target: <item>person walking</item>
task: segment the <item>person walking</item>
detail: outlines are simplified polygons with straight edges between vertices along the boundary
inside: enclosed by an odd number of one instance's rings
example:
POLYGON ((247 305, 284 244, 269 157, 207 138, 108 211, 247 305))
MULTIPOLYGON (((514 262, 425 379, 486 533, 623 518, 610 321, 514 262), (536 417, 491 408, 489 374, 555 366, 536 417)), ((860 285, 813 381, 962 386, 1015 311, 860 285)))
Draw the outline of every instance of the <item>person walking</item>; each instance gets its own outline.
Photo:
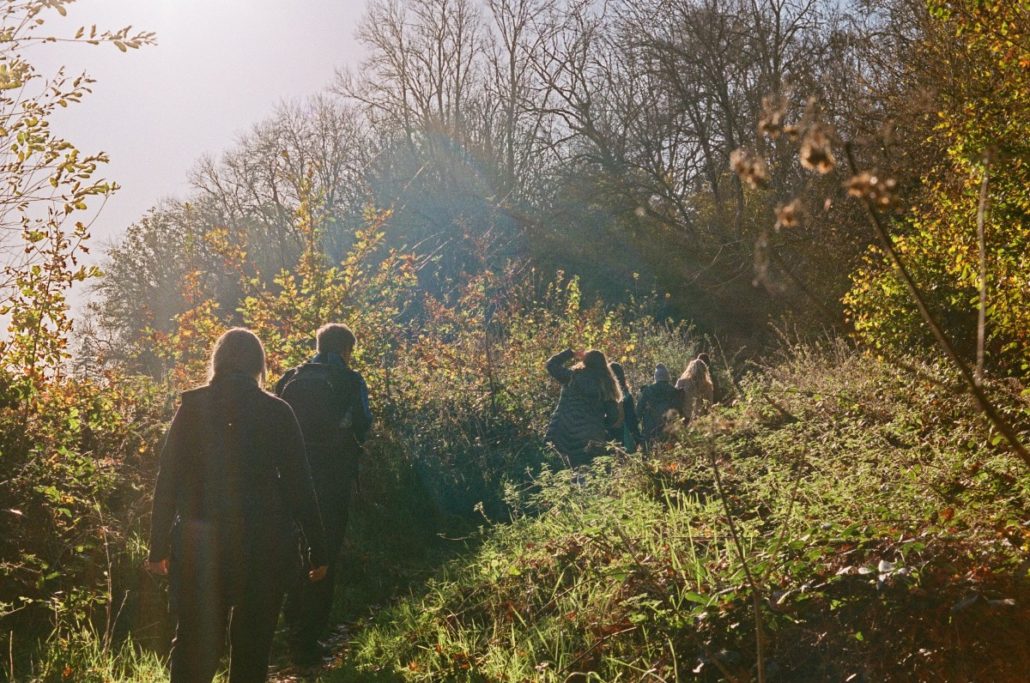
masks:
POLYGON ((668 437, 669 428, 677 419, 682 418, 685 394, 673 385, 670 372, 664 364, 657 364, 654 373, 654 383, 643 387, 637 407, 642 422, 644 444, 648 447, 668 437))
POLYGON ((236 327, 221 335, 211 352, 209 384, 183 393, 161 454, 153 502, 148 569, 157 574, 170 575, 170 593, 176 628, 170 657, 171 683, 204 683, 212 680, 220 660, 228 628, 230 646, 229 683, 258 683, 266 680, 270 648, 284 591, 298 561, 296 523, 301 527, 311 568, 305 578, 316 583, 326 576, 327 562, 322 526, 299 427, 290 406, 260 388, 265 369, 265 354, 261 342, 251 331, 236 327))
POLYGON ((616 379, 623 396, 621 406, 623 417, 623 422, 621 426, 617 426, 609 429, 609 440, 619 444, 628 453, 634 453, 643 441, 632 393, 626 378, 623 366, 617 362, 613 362, 609 365, 613 375, 616 379))
POLYGON ((620 406, 622 394, 603 353, 597 350, 575 352, 568 349, 548 359, 546 366, 547 371, 562 387, 558 402, 552 414, 545 436, 545 441, 553 445, 572 468, 585 464, 594 456, 604 451, 609 429, 620 425, 622 418, 620 406), (565 366, 574 359, 578 362, 571 368, 565 366))
POLYGON ((333 604, 333 597, 352 493, 357 483, 359 461, 373 418, 370 410, 367 385, 361 374, 350 367, 356 340, 350 328, 342 324, 326 324, 316 332, 317 354, 310 361, 288 371, 277 384, 276 393, 292 406, 300 423, 320 505, 327 538, 328 572, 325 581, 313 584, 299 577, 288 591, 284 613, 288 627, 288 640, 293 662, 302 667, 317 665, 327 653, 319 640, 327 629, 333 604))
POLYGON ((682 411, 685 420, 688 424, 696 417, 706 414, 714 401, 714 386, 710 370, 711 361, 707 353, 700 353, 695 359, 690 362, 675 384, 676 388, 682 390, 684 395, 684 406, 682 411))

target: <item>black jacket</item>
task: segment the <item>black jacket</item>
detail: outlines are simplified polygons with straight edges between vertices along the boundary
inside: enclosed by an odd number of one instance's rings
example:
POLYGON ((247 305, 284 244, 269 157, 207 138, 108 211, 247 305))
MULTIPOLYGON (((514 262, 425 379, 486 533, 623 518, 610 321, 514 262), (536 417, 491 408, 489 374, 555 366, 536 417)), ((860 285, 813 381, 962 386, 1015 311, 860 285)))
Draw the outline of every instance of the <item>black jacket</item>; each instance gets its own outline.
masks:
POLYGON ((592 455, 603 451, 608 435, 608 429, 620 424, 619 404, 615 401, 605 397, 602 387, 602 378, 595 372, 583 369, 574 371, 565 365, 575 357, 571 350, 566 350, 548 359, 546 367, 548 372, 562 387, 558 403, 553 412, 544 439, 555 446, 559 452, 571 459, 573 465, 581 464, 592 455))
POLYGON ((260 389, 252 379, 234 374, 183 394, 162 451, 153 504, 150 549, 150 561, 179 556, 197 559, 210 569, 242 579, 253 567, 278 566, 296 552, 295 523, 299 523, 306 540, 311 564, 317 566, 326 564, 324 535, 300 430, 288 404, 260 389))
POLYGON ((643 431, 643 438, 648 441, 664 437, 668 426, 676 419, 682 417, 684 394, 682 390, 676 388, 671 382, 663 381, 648 385, 642 388, 639 400, 636 407, 642 423, 643 431))
MULTIPOLYGON (((331 383, 337 392, 335 398, 339 406, 340 418, 348 408, 353 416, 350 429, 357 444, 364 444, 373 422, 373 416, 370 409, 367 385, 362 375, 345 364, 339 357, 328 354, 317 354, 310 362, 329 365, 331 383)), ((286 386, 298 371, 299 367, 288 370, 275 385, 275 395, 281 397, 286 386)))

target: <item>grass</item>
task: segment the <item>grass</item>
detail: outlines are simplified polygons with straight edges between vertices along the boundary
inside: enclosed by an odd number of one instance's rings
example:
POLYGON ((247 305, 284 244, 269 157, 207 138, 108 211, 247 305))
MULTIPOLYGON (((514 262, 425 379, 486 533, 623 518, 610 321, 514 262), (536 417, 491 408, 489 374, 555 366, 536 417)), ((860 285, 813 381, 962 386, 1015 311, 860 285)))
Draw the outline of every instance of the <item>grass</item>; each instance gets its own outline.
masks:
MULTIPOLYGON (((747 680, 755 674, 753 591, 729 536, 725 505, 731 508, 747 566, 756 581, 764 632, 765 672, 770 680, 1021 680, 1030 666, 1030 590, 1027 579, 1029 479, 1017 461, 1001 450, 967 400, 934 368, 922 368, 922 375, 896 370, 836 344, 817 352, 798 348, 748 383, 735 406, 717 410, 668 449, 648 457, 620 456, 598 460, 583 484, 563 472, 545 472, 513 502, 513 523, 493 526, 479 551, 448 564, 423 590, 364 623, 349 647, 349 672, 325 676, 324 681, 353 680, 354 671, 409 680, 747 680), (727 497, 721 500, 713 483, 711 458, 719 465, 727 497)), ((1009 395, 1009 411, 1026 425, 1026 399, 1009 395)))
POLYGON ((132 681, 136 683, 160 683, 168 680, 167 666, 156 653, 141 648, 128 639, 119 645, 112 646, 97 632, 87 628, 51 637, 39 649, 39 654, 30 666, 20 667, 8 660, 2 674, 9 681, 44 682, 109 683, 113 681, 132 681))
MULTIPOLYGON (((672 445, 645 456, 617 453, 598 459, 583 477, 545 468, 530 481, 507 486, 508 523, 453 518, 414 463, 391 452, 372 452, 356 505, 336 617, 349 622, 351 635, 340 667, 315 677, 321 681, 522 681, 751 680, 757 674, 755 593, 763 632, 764 672, 768 681, 1022 680, 1030 665, 1030 523, 1030 477, 983 422, 964 393, 938 368, 897 369, 835 342, 819 348, 796 345, 744 379, 736 398, 676 437, 672 445), (739 553, 731 538, 728 507, 740 545, 739 553), (718 468, 725 496, 715 487, 713 464, 718 468)), ((48 643, 32 680, 62 680, 67 665, 79 680, 164 681, 159 658, 130 646, 106 651, 87 633, 48 643)), ((1014 422, 1027 428, 1027 395, 992 386, 1014 422)))

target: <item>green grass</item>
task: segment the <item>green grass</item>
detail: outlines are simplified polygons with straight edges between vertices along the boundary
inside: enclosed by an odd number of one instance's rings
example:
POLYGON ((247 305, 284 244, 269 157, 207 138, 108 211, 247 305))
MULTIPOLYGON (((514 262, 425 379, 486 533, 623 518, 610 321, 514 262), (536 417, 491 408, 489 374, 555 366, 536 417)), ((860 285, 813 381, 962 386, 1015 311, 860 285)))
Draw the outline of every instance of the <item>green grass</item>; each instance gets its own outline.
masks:
MULTIPOLYGON (((739 396, 678 436, 673 445, 648 456, 617 454, 597 460, 585 478, 545 468, 530 481, 506 486, 510 522, 454 517, 410 458, 400 457, 397 443, 371 453, 356 508, 335 617, 349 622, 351 636, 340 667, 313 678, 320 681, 528 681, 747 680, 756 674, 755 610, 745 566, 758 585, 765 671, 770 681, 878 680, 1019 681, 1030 668, 1030 564, 1030 478, 942 371, 932 367, 900 371, 835 343, 820 349, 796 346, 744 380, 739 396), (745 563, 731 537, 725 506, 729 505, 745 563), (713 460, 721 476, 725 498, 720 496, 713 477, 713 460)), ((88 633, 48 643, 31 680, 58 680, 69 665, 79 680, 164 681, 160 660, 134 647, 104 650, 88 633)), ((1027 398, 999 385, 991 389, 1026 434, 1027 398)))
POLYGON ((28 683, 52 683, 74 681, 78 683, 109 683, 113 681, 132 681, 136 683, 157 683, 167 681, 168 675, 166 665, 157 654, 142 649, 130 641, 125 641, 119 645, 113 645, 92 629, 82 629, 68 633, 54 635, 40 646, 38 655, 30 665, 18 666, 6 661, 2 675, 7 680, 28 683))
MULTIPOLYGON (((1017 461, 1002 451, 966 399, 930 367, 924 377, 899 371, 837 346, 817 352, 798 349, 749 383, 735 406, 719 409, 661 454, 600 459, 584 484, 574 483, 567 472, 545 473, 515 501, 513 523, 493 526, 479 551, 450 563, 418 593, 381 613, 359 630, 349 649, 349 672, 325 676, 325 681, 354 680, 354 671, 409 680, 692 680, 746 679, 755 673, 755 622, 749 582, 730 538, 724 504, 714 486, 710 457, 718 463, 746 562, 760 589, 766 672, 774 680, 948 680, 1020 680, 1030 665, 1027 574, 1029 478, 1017 461)), ((1026 399, 1008 397, 1009 411, 1026 426, 1026 399)))

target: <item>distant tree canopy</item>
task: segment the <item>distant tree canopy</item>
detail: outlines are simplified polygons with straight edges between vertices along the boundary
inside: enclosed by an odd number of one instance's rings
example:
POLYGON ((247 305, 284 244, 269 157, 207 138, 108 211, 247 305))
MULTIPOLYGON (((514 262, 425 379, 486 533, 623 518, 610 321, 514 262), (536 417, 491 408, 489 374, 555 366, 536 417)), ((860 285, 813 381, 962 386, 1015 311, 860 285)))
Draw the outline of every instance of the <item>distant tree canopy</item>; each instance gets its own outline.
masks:
MULTIPOLYGON (((548 274, 559 270, 580 275, 586 294, 616 301, 637 290, 668 292, 662 313, 689 319, 740 344, 761 343, 768 321, 787 314, 809 329, 845 324, 844 294, 882 277, 869 230, 842 188, 848 175, 840 169, 814 180, 805 174, 786 139, 766 139, 759 129, 772 115, 799 116, 816 97, 821 120, 854 145, 863 167, 880 169, 898 179, 894 206, 899 216, 915 205, 954 215, 928 195, 928 186, 955 169, 942 159, 951 145, 942 138, 968 134, 936 122, 937 112, 960 112, 973 95, 959 91, 988 81, 993 60, 1009 58, 955 39, 951 27, 964 4, 902 0, 828 2, 789 0, 650 0, 617 3, 593 0, 371 0, 357 34, 369 57, 356 68, 342 70, 324 94, 287 106, 240 138, 232 151, 197 164, 191 197, 154 208, 110 254, 98 317, 122 350, 136 348, 148 330, 169 331, 171 315, 187 307, 173 283, 202 264, 203 289, 231 313, 240 305, 237 279, 223 277, 206 235, 222 230, 246 252, 252 276, 267 284, 304 249, 293 222, 301 183, 310 185, 324 252, 333 260, 346 253, 369 208, 392 210, 383 247, 419 253, 418 280, 427 291, 443 295, 464 275, 522 262, 548 274), (741 147, 753 150, 765 176, 751 187, 731 171, 731 153, 741 147), (798 197, 791 229, 772 229, 777 208, 798 197), (964 64, 975 71, 962 84, 947 59, 962 61, 967 48, 985 53, 964 64)), ((900 300, 881 316, 852 291, 847 300, 850 319, 878 344, 890 336, 879 326, 906 309, 900 300)), ((994 105, 981 133, 1006 137, 1013 129, 986 129, 1018 106, 1018 57, 1008 71, 1009 104, 994 105)), ((1025 3, 1016 3, 1010 17, 981 12, 983 25, 1025 19, 1025 3)), ((975 198, 964 218, 965 236, 975 236, 975 198)), ((887 298, 871 294, 870 306, 887 306, 887 298)))

